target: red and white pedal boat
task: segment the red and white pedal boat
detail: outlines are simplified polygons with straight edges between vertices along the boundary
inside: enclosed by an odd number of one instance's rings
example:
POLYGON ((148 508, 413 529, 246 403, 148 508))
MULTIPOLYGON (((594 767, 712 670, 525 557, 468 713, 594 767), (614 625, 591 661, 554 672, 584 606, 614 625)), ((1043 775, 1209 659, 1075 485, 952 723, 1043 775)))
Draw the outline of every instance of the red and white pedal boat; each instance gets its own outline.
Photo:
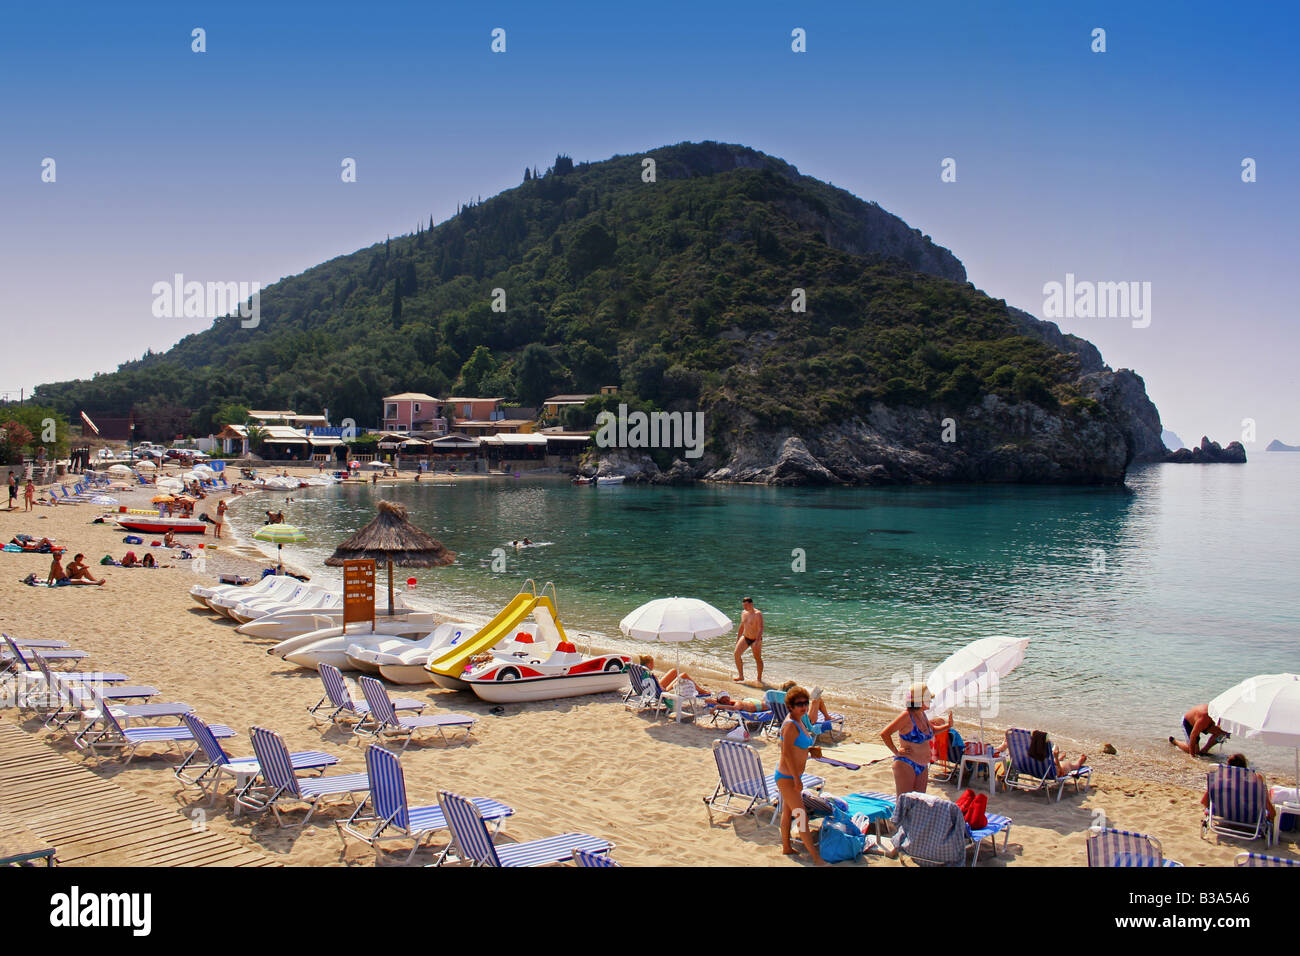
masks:
POLYGON ((467 668, 459 678, 482 699, 498 703, 514 703, 561 698, 622 690, 625 686, 629 657, 613 654, 588 657, 580 654, 572 643, 563 641, 549 653, 528 634, 521 634, 515 641, 492 653, 491 660, 467 668))

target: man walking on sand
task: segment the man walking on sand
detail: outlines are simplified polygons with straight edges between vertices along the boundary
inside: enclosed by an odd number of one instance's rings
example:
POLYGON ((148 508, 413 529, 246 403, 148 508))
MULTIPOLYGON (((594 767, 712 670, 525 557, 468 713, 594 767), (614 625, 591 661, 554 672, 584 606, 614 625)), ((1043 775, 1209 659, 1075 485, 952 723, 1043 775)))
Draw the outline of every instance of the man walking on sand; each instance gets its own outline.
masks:
POLYGON ((18 496, 18 483, 14 473, 11 469, 8 474, 9 496, 9 505, 8 510, 15 510, 18 496))
POLYGON ((745 682, 742 655, 746 649, 751 649, 757 668, 757 680, 762 683, 763 663, 761 654, 764 623, 762 612, 755 608, 752 597, 743 598, 743 607, 734 656, 738 675, 736 681, 745 682))

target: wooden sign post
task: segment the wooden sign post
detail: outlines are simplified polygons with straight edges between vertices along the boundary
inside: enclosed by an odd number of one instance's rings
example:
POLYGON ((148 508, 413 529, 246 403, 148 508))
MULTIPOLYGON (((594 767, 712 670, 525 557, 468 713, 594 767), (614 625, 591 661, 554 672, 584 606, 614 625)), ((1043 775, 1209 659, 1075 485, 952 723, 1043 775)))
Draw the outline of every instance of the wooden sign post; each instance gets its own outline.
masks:
POLYGON ((369 621, 373 632, 375 624, 375 561, 367 559, 344 561, 344 594, 343 632, 346 633, 346 627, 349 622, 358 622, 369 621))

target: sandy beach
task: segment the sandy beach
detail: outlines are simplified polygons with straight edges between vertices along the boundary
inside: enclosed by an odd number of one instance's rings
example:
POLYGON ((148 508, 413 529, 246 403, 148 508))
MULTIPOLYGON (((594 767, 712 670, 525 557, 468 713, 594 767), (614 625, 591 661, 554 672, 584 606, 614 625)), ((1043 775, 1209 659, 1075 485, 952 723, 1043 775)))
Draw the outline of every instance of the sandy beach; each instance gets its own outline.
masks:
MULTIPOLYGON (((570 831, 590 833, 616 843, 615 858, 626 865, 801 865, 808 857, 782 857, 776 829, 749 817, 709 821, 702 799, 717 782, 710 746, 722 731, 628 712, 615 694, 509 706, 498 716, 474 696, 426 688, 403 688, 400 694, 429 700, 430 711, 468 713, 479 719, 469 743, 414 742, 401 758, 413 803, 434 803, 439 788, 501 800, 516 809, 502 832, 519 841, 570 831)), ((59 638, 89 652, 88 667, 119 670, 161 689, 159 700, 189 702, 208 722, 228 724, 240 733, 227 749, 237 755, 252 754, 246 731, 255 724, 279 731, 292 749, 322 749, 342 757, 337 771, 364 771, 363 750, 339 729, 316 729, 306 711, 322 694, 318 675, 267 656, 266 645, 235 633, 234 624, 196 606, 187 591, 225 572, 257 574, 256 551, 229 540, 187 537, 186 545, 205 542, 205 568, 166 556, 157 570, 98 567, 100 557, 150 549, 122 544, 123 532, 110 522, 93 524, 100 507, 86 504, 0 512, 0 533, 6 541, 18 532, 53 538, 72 554, 83 551, 106 586, 48 589, 19 583, 30 571, 45 579, 49 556, 5 553, 0 585, 0 628, 16 638, 59 638)), ((1084 866, 1084 833, 1099 822, 1159 837, 1166 856, 1189 866, 1228 866, 1243 848, 1265 853, 1264 843, 1200 839, 1200 800, 1207 762, 1173 750, 1104 755, 1101 739, 1074 739, 1062 728, 1045 727, 1072 757, 1084 749, 1094 770, 1092 788, 1080 797, 1069 791, 1059 803, 1039 795, 997 792, 988 809, 1013 818, 1008 848, 981 866, 1084 866)), ((375 865, 375 852, 355 841, 341 842, 332 823, 346 815, 341 806, 318 814, 304 831, 277 828, 273 819, 234 818, 224 799, 204 815, 209 826, 243 845, 257 847, 289 865, 375 865)), ((183 790, 170 771, 172 756, 144 756, 126 766, 108 760, 95 772, 182 815, 199 805, 197 791, 183 790)), ((807 769, 826 778, 826 792, 893 791, 888 762, 854 772, 814 762, 807 769)), ((831 700, 832 709, 846 713, 852 740, 873 743, 892 715, 858 702, 831 700)), ((0 710, 0 720, 18 724, 76 763, 90 764, 82 754, 13 709, 0 710)), ((710 686, 740 696, 754 691, 729 683, 725 674, 699 674, 710 686)), ((273 493, 231 502, 240 510, 273 508, 273 493)), ((775 769, 777 746, 755 738, 767 772, 775 769)), ((128 506, 147 507, 147 489, 113 494, 128 506)), ((1269 853, 1300 859, 1291 832, 1269 853)), ((911 866, 872 855, 854 865, 911 866)), ((957 796, 952 785, 931 784, 931 790, 957 796)), ((215 510, 217 498, 209 496, 196 511, 215 510)), ((798 675, 767 674, 771 686, 798 675)), ((976 727, 959 719, 959 729, 969 739, 976 727)), ((436 852, 423 850, 413 862, 431 862, 436 852)), ((384 863, 405 856, 401 845, 384 863)))

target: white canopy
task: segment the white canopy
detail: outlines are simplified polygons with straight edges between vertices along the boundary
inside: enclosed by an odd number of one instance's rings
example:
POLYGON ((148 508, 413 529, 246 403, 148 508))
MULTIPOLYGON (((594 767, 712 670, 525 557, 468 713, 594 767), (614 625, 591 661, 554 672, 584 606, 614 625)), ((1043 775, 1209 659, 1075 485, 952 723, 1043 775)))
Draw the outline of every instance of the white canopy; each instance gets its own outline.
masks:
POLYGON ((732 630, 733 623, 724 613, 704 601, 692 598, 673 597, 650 601, 624 617, 620 623, 620 629, 626 636, 649 641, 681 642, 718 637, 732 630))

